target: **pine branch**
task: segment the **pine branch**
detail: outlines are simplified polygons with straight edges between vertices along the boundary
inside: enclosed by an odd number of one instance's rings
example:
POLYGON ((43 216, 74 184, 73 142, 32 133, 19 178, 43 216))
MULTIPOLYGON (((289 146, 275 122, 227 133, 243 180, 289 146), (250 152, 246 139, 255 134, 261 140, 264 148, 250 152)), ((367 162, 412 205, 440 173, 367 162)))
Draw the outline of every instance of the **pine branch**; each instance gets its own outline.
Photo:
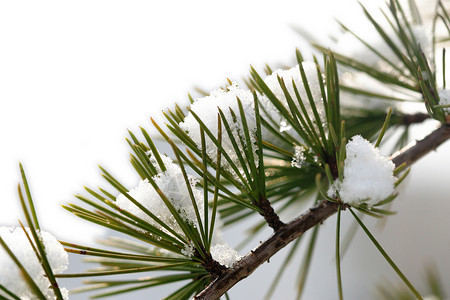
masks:
POLYGON ((216 280, 211 283, 207 288, 194 298, 198 300, 211 299, 217 299, 238 282, 247 277, 263 263, 268 260, 276 253, 309 229, 322 222, 337 211, 339 204, 332 202, 322 201, 306 213, 282 227, 271 237, 249 253, 238 262, 233 268, 229 269, 216 280))
MULTIPOLYGON (((311 228, 323 222, 337 211, 339 207, 337 203, 325 201, 321 201, 314 207, 296 219, 287 224, 274 233, 271 237, 249 253, 244 257, 232 268, 227 270, 193 299, 199 300, 212 299, 217 299, 230 289, 237 283, 251 274, 262 264, 270 259, 273 255, 311 228)), ((412 164, 422 157, 436 148, 450 138, 450 124, 444 124, 410 148, 400 151, 400 154, 392 156, 391 159, 397 167, 404 163, 408 166, 412 164)))
POLYGON ((406 166, 409 166, 428 153, 434 150, 448 139, 450 138, 450 122, 441 126, 423 139, 419 141, 413 146, 408 149, 403 149, 397 156, 395 153, 391 159, 397 167, 403 163, 406 163, 406 166))
POLYGON ((261 197, 259 203, 255 203, 255 205, 259 207, 262 211, 261 215, 263 216, 267 223, 269 227, 270 227, 275 231, 277 231, 285 225, 280 219, 278 215, 275 212, 268 199, 266 198, 261 197))

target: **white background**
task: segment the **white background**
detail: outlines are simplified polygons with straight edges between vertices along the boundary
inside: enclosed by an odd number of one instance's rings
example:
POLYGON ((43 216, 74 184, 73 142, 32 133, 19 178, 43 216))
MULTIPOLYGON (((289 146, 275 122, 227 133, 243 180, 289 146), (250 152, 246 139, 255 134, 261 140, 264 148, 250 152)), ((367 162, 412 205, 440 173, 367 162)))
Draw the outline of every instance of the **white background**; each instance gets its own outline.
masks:
MULTIPOLYGON (((354 23, 357 6, 349 1, 272 1, 221 2, 203 1, 170 1, 154 3, 146 1, 2 1, 0 5, 0 182, 1 195, 0 225, 14 225, 22 215, 17 201, 18 161, 22 162, 27 173, 43 227, 61 239, 89 243, 103 232, 77 220, 58 206, 76 199, 71 195, 82 191, 83 186, 107 185, 100 177, 97 164, 102 164, 131 188, 138 181, 128 161, 128 147, 124 139, 128 128, 136 132, 141 125, 150 129, 149 116, 160 117, 160 111, 175 102, 187 103, 187 94, 197 86, 209 91, 223 84, 227 78, 238 80, 247 75, 250 64, 261 70, 265 63, 276 66, 293 64, 295 47, 300 47, 306 54, 309 50, 290 26, 305 26, 319 39, 321 33, 333 31, 331 15, 336 13, 354 23)), ((450 278, 449 198, 449 179, 446 173, 450 164, 448 144, 414 166, 406 191, 396 202, 394 208, 400 212, 390 219, 383 231, 371 227, 394 259, 410 278, 421 287, 423 267, 432 261, 438 265, 443 278, 450 278)), ((395 282, 399 281, 364 235, 359 234, 343 262, 345 299, 371 299, 376 285, 383 277, 395 282)), ((330 218, 322 230, 304 299, 334 299, 336 295, 335 272, 332 258, 334 254, 334 218, 330 218)), ((277 255, 253 276, 237 285, 231 292, 232 299, 258 299, 262 298, 284 255, 277 255)), ((299 263, 294 263, 274 299, 292 299, 295 294, 294 284, 299 263)), ((144 294, 141 299, 157 299, 168 293, 161 294, 144 294)), ((228 234, 231 244, 236 243, 231 237, 241 234, 237 227, 228 234)), ((421 134, 433 128, 434 124, 428 124, 421 134)))

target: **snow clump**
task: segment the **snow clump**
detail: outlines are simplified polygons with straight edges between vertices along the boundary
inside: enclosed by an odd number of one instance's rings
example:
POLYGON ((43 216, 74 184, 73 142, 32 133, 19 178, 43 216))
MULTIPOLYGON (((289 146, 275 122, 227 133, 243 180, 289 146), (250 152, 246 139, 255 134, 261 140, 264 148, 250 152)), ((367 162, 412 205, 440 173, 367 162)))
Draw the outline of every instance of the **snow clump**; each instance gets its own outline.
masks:
POLYGON ((292 159, 291 164, 292 167, 301 168, 304 163, 305 163, 306 157, 304 151, 305 153, 305 148, 302 146, 295 145, 294 148, 295 153, 292 159))
MULTIPOLYGON (((46 276, 45 278, 45 273, 25 233, 21 228, 1 226, 0 229, 0 236, 17 258, 47 299, 56 299, 54 292, 50 287, 51 284, 46 276)), ((27 300, 36 299, 36 296, 23 277, 21 271, 5 250, 4 248, 0 246, 0 284, 16 295, 21 299, 27 300)), ((68 265, 68 254, 54 236, 49 233, 41 230, 38 234, 42 240, 48 260, 54 274, 59 274, 66 270, 68 265)), ((64 288, 59 288, 62 294, 64 299, 69 299, 69 294, 68 290, 64 288)), ((29 228, 26 228, 27 233, 30 237, 32 234, 29 228)), ((7 296, 0 290, 0 298, 7 296)))
MULTIPOLYGON (((232 85, 227 87, 227 90, 219 89, 214 91, 208 96, 201 98, 197 98, 189 109, 198 116, 217 140, 218 134, 218 108, 221 109, 230 127, 232 134, 238 145, 242 154, 248 145, 242 145, 240 141, 241 139, 245 141, 245 137, 242 131, 242 123, 237 98, 241 101, 247 124, 250 132, 250 136, 254 149, 256 150, 255 144, 256 138, 255 139, 256 123, 254 105, 254 100, 252 92, 240 88, 234 81, 232 85), (230 108, 234 112, 236 119, 233 118, 230 108)), ((179 124, 181 128, 187 132, 187 133, 201 150, 201 142, 200 125, 190 111, 184 120, 179 124)), ((239 161, 229 136, 222 120, 222 146, 225 151, 230 157, 233 163, 239 166, 239 161)), ((209 137, 205 133, 206 151, 209 157, 213 160, 217 160, 217 147, 209 137)), ((230 165, 222 155, 222 162, 224 166, 230 165)), ((255 152, 255 164, 259 163, 255 152)))
POLYGON ((371 143, 360 136, 356 135, 346 144, 346 158, 344 164, 344 177, 342 182, 336 182, 334 186, 328 191, 328 195, 332 197, 335 196, 335 190, 339 193, 342 201, 351 205, 357 205, 366 204, 369 208, 390 196, 394 193, 394 187, 396 179, 393 174, 395 166, 391 160, 381 155, 379 149, 374 147, 371 143))
POLYGON ((215 244, 215 245, 211 247, 210 251, 213 259, 218 262, 222 265, 228 268, 231 268, 237 262, 242 258, 236 250, 227 244, 215 244))
POLYGON ((194 256, 195 250, 194 246, 191 242, 190 244, 186 244, 184 248, 181 251, 182 254, 187 257, 191 257, 194 256))
MULTIPOLYGON (((278 77, 282 78, 286 86, 288 93, 296 104, 299 111, 302 112, 297 99, 293 83, 294 82, 300 97, 308 115, 314 121, 314 117, 313 110, 310 104, 308 96, 304 86, 305 85, 302 79, 299 65, 297 65, 292 68, 285 70, 280 69, 275 71, 264 79, 265 83, 287 110, 291 110, 289 108, 288 102, 278 80, 278 77)), ((325 111, 323 106, 322 97, 319 80, 317 73, 317 67, 314 62, 306 61, 302 63, 302 64, 313 99, 322 123, 326 123, 326 118, 325 111)), ((269 116, 279 123, 281 132, 289 130, 290 127, 267 97, 264 97, 262 103, 269 116)))
MULTIPOLYGON (((195 212, 183 174, 179 166, 173 162, 170 158, 164 155, 160 155, 167 170, 163 172, 158 165, 154 164, 158 170, 159 174, 153 177, 152 179, 178 212, 182 218, 195 226, 197 225, 197 220, 195 212)), ((178 233, 182 234, 182 231, 174 217, 148 179, 140 181, 137 186, 129 191, 128 194, 167 225, 178 233)), ((116 199, 117 206, 124 210, 160 229, 166 232, 168 231, 165 229, 125 196, 125 195, 121 194, 116 199)), ((198 181, 194 176, 188 175, 189 181, 200 216, 203 216, 203 192, 195 186, 198 181)))

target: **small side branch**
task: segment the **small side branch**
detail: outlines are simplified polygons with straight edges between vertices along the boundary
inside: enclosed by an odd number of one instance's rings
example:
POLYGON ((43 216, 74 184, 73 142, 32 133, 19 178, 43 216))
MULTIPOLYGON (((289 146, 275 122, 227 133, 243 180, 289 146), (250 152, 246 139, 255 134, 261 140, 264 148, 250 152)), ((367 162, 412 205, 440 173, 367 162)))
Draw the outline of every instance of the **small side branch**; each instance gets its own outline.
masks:
POLYGON ((263 216, 267 223, 269 227, 270 227, 275 231, 277 231, 285 225, 280 219, 278 215, 275 212, 268 199, 264 198, 261 198, 259 202, 260 203, 255 204, 263 211, 260 214, 263 216))
POLYGON ((420 123, 430 118, 429 114, 421 113, 418 113, 414 114, 405 114, 402 119, 402 123, 400 124, 404 125, 408 126, 408 125, 420 123))
MULTIPOLYGON (((217 299, 221 296, 237 283, 251 274, 262 264, 273 256, 277 252, 311 228, 323 222, 338 210, 338 204, 333 202, 321 201, 314 207, 296 219, 283 226, 268 239, 241 259, 233 268, 225 270, 222 274, 193 299, 200 300, 206 300, 217 299)), ((444 124, 413 146, 405 150, 400 151, 399 155, 393 155, 391 159, 397 167, 404 163, 408 166, 435 149, 444 142, 450 138, 450 124, 444 124)))

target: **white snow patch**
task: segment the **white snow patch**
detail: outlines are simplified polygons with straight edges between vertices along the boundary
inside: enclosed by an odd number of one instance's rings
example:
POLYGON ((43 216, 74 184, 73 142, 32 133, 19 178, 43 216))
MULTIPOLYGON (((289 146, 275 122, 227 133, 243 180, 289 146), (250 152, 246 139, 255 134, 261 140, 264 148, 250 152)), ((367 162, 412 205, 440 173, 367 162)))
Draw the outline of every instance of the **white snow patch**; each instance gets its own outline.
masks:
POLYGON ((439 300, 440 298, 434 295, 429 295, 425 297, 424 296, 423 300, 439 300))
POLYGON ((395 167, 393 163, 388 158, 381 155, 378 148, 375 148, 371 143, 360 136, 356 135, 346 144, 346 158, 344 164, 344 177, 342 183, 337 182, 334 187, 329 191, 329 195, 333 194, 333 188, 337 190, 343 202, 353 205, 359 205, 365 203, 370 207, 380 202, 394 193, 394 185, 396 179, 393 174, 395 167))
MULTIPOLYGON (((450 105, 450 89, 440 89, 438 90, 439 100, 439 104, 442 105, 450 105)), ((445 108, 443 109, 446 113, 450 113, 450 106, 449 108, 445 108)))
POLYGON ((430 29, 424 26, 420 25, 412 25, 411 28, 415 40, 416 40, 417 44, 419 44, 421 49, 424 53, 427 58, 431 58, 432 54, 432 33, 430 29))
MULTIPOLYGON (((152 178, 161 191, 169 200, 174 207, 180 214, 183 219, 197 226, 197 220, 195 212, 184 177, 180 168, 177 164, 173 163, 171 159, 164 155, 160 155, 166 168, 166 172, 162 172, 158 165, 154 164, 157 169, 160 173, 152 178)), ((128 193, 130 196, 159 218, 163 222, 178 233, 183 233, 175 218, 167 207, 164 202, 148 180, 148 179, 140 181, 137 187, 131 189, 128 193)), ((120 208, 129 212, 147 222, 164 231, 167 231, 143 211, 129 200, 125 195, 121 194, 116 198, 116 203, 120 208)), ((189 181, 200 216, 203 216, 204 202, 202 190, 198 189, 196 186, 198 179, 188 174, 189 181)))
POLYGON ((227 244, 217 244, 213 246, 212 246, 210 250, 213 259, 220 263, 222 265, 228 268, 231 268, 237 262, 242 258, 236 250, 227 244))
POLYGON ((305 163, 306 157, 304 153, 305 152, 305 148, 302 146, 295 145, 294 149, 295 151, 294 155, 292 159, 291 164, 292 167, 301 168, 304 163, 305 163))
POLYGON ((192 244, 186 244, 184 248, 181 251, 182 254, 188 257, 190 257, 194 256, 194 245, 192 244))
MULTIPOLYGON (((53 290, 49 288, 50 284, 49 280, 45 277, 45 273, 34 252, 22 228, 10 227, 1 226, 0 229, 0 236, 17 258, 47 299, 56 299, 53 290)), ((27 300, 35 299, 36 296, 23 278, 20 270, 1 245, 0 248, 0 284, 21 298, 27 300)), ((42 239, 44 245, 48 260, 54 274, 59 274, 66 270, 69 262, 68 255, 61 244, 58 242, 54 236, 42 230, 39 234, 42 239)), ((68 299, 68 290, 64 288, 60 288, 62 294, 64 299, 68 299)), ((27 233, 31 236, 30 228, 26 228, 27 233)), ((0 295, 6 296, 1 290, 0 295)))
MULTIPOLYGON (((218 108, 221 109, 231 129, 232 134, 237 143, 240 150, 245 159, 244 150, 248 145, 242 145, 241 140, 245 141, 245 137, 242 131, 243 126, 242 123, 237 98, 241 101, 245 115, 247 125, 250 130, 250 138, 254 150, 256 150, 255 144, 256 138, 255 139, 256 124, 254 106, 254 101, 252 92, 240 88, 234 81, 231 86, 227 87, 227 90, 219 89, 214 91, 208 96, 196 99, 190 108, 203 122, 217 140, 218 134, 218 108), (236 119, 233 118, 230 108, 234 112, 236 119)), ((179 124, 182 129, 186 131, 201 150, 201 137, 199 124, 190 111, 184 120, 179 124)), ((222 147, 236 165, 241 166, 229 136, 222 120, 222 147)), ((217 148, 205 132, 206 150, 209 157, 213 160, 217 160, 217 148)), ((225 166, 230 165, 222 155, 222 164, 225 166)), ((257 165, 259 161, 256 153, 254 153, 255 162, 257 165)))
MULTIPOLYGON (((289 110, 289 106, 285 95, 278 80, 278 77, 282 78, 286 86, 286 89, 296 105, 299 111, 302 112, 295 93, 293 81, 297 89, 300 97, 310 118, 314 121, 314 117, 307 93, 305 89, 305 85, 302 79, 299 64, 294 67, 286 70, 278 69, 264 79, 265 83, 285 108, 289 110)), ((321 123, 326 123, 326 118, 325 111, 323 106, 322 97, 317 71, 317 67, 314 62, 306 61, 302 63, 302 64, 313 99, 318 112, 321 123)), ((283 119, 278 111, 267 97, 263 98, 262 104, 267 112, 280 126, 280 131, 286 131, 290 129, 290 125, 283 119)))

